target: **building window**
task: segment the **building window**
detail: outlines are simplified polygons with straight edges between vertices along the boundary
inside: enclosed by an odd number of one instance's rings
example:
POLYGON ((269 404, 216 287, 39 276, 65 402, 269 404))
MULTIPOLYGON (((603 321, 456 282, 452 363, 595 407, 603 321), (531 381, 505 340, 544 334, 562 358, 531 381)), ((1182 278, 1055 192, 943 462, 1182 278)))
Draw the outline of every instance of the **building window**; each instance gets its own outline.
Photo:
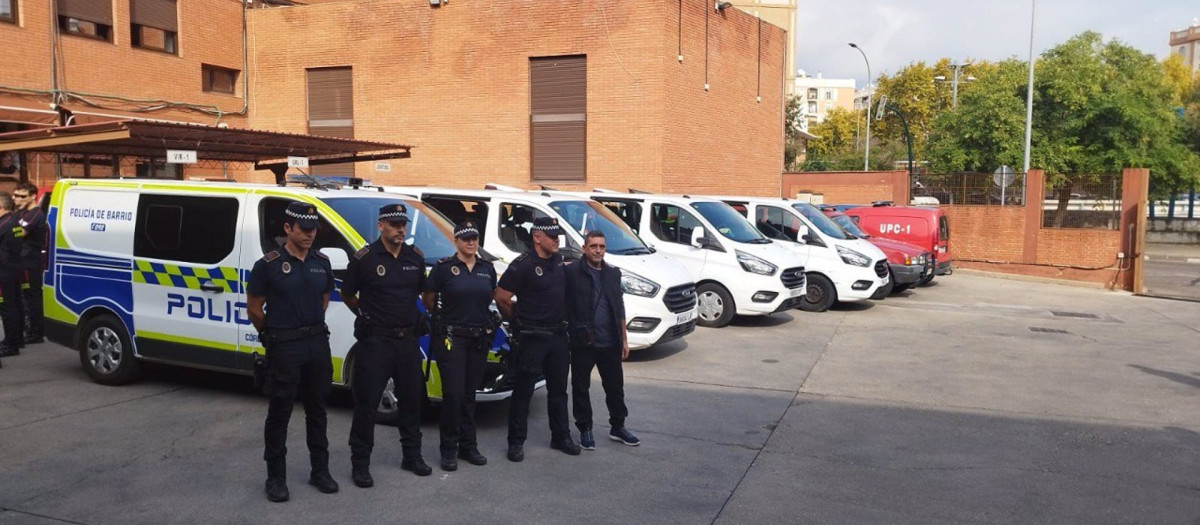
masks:
POLYGON ((829 100, 833 99, 832 94, 833 94, 832 90, 828 89, 824 90, 824 99, 829 100))
MULTIPOLYGON (((307 98, 308 130, 311 135, 350 139, 354 137, 353 88, 352 67, 335 67, 333 68, 315 68, 307 70, 307 98)), ((312 166, 312 174, 327 176, 353 176, 355 166, 351 163, 312 166)))
POLYGON ((178 21, 176 0, 130 0, 131 42, 133 46, 175 54, 178 53, 177 42, 178 21))
POLYGON ((587 69, 586 56, 560 56, 558 57, 530 58, 530 111, 531 179, 535 181, 586 181, 586 127, 587 69))
POLYGON ((807 98, 810 100, 816 100, 818 96, 818 90, 815 88, 809 88, 807 91, 807 98))
POLYGON ((112 26, 113 22, 111 1, 105 0, 56 0, 59 30, 64 33, 97 39, 112 42, 112 26))
POLYGON ((809 102, 808 105, 808 112, 809 114, 813 114, 815 115, 818 111, 818 107, 816 102, 809 102))
POLYGON ((827 112, 831 111, 833 107, 833 103, 829 102, 826 102, 824 106, 825 112, 827 112))
POLYGON ((0 22, 5 22, 16 23, 17 0, 0 0, 0 22))
POLYGON ((177 54, 177 48, 176 41, 177 37, 176 32, 166 31, 155 28, 133 24, 132 28, 131 41, 133 46, 152 50, 161 51, 172 54, 177 54))
POLYGON ((206 92, 212 92, 234 94, 237 80, 240 71, 206 64, 202 64, 202 89, 206 92))

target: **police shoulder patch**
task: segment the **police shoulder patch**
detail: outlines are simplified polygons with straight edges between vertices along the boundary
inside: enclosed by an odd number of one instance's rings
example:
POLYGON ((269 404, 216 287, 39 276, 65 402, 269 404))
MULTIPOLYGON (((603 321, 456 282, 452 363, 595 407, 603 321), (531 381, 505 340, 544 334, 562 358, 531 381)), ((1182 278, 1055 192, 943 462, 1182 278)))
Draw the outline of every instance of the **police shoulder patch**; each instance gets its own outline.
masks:
POLYGON ((361 260, 365 255, 369 253, 370 249, 370 245, 366 245, 355 253, 354 257, 361 260))
POLYGON ((447 263, 451 262, 454 258, 454 256, 449 256, 438 260, 437 263, 440 264, 447 263))
POLYGON ((269 252, 263 256, 263 260, 267 262, 271 262, 278 258, 282 254, 277 250, 269 252))
POLYGON ((513 260, 513 264, 520 263, 528 259, 528 253, 523 253, 519 255, 513 260))
POLYGON ((328 260, 329 258, 325 254, 320 252, 321 251, 314 251, 315 255, 323 259, 328 260))
POLYGON ((424 258, 424 255, 422 251, 415 245, 410 245, 411 249, 417 254, 423 258, 424 258))

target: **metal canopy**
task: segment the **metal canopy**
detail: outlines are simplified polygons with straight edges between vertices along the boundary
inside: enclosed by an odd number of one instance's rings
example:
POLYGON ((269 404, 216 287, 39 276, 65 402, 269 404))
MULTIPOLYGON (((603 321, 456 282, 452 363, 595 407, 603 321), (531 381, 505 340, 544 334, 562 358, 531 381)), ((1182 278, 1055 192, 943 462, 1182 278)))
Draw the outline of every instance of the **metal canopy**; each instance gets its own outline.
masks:
POLYGON ((21 151, 116 157, 165 158, 167 149, 195 151, 197 160, 255 163, 255 169, 271 169, 279 177, 286 168, 288 156, 308 157, 310 165, 317 165, 390 159, 409 158, 411 146, 359 140, 188 124, 135 120, 123 120, 101 123, 0 133, 0 151, 21 151))

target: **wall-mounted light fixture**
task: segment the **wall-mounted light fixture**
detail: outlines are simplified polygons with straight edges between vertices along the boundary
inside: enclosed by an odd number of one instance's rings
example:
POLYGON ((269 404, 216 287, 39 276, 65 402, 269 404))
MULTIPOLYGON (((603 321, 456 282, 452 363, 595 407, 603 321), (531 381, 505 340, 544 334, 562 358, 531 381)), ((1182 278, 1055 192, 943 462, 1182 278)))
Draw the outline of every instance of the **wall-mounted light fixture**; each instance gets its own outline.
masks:
POLYGON ((727 1, 723 2, 718 0, 714 4, 714 9, 718 12, 720 12, 727 8, 731 7, 732 3, 727 1))

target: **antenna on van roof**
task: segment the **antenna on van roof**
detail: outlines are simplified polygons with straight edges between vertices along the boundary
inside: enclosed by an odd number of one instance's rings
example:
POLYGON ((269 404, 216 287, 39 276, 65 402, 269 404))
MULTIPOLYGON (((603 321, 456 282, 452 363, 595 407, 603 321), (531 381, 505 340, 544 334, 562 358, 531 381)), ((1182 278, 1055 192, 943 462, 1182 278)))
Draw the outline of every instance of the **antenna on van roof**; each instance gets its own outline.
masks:
POLYGON ((593 188, 593 192, 598 193, 619 193, 618 191, 605 188, 598 187, 594 187, 596 188, 593 188))
POLYGON ((545 185, 539 185, 540 189, 544 191, 559 191, 558 189, 545 185))
POLYGON ((495 183, 488 183, 484 185, 484 189, 491 190, 507 191, 520 192, 524 192, 524 189, 495 183))
POLYGON ((650 194, 651 192, 634 188, 629 188, 628 191, 632 194, 650 194))

